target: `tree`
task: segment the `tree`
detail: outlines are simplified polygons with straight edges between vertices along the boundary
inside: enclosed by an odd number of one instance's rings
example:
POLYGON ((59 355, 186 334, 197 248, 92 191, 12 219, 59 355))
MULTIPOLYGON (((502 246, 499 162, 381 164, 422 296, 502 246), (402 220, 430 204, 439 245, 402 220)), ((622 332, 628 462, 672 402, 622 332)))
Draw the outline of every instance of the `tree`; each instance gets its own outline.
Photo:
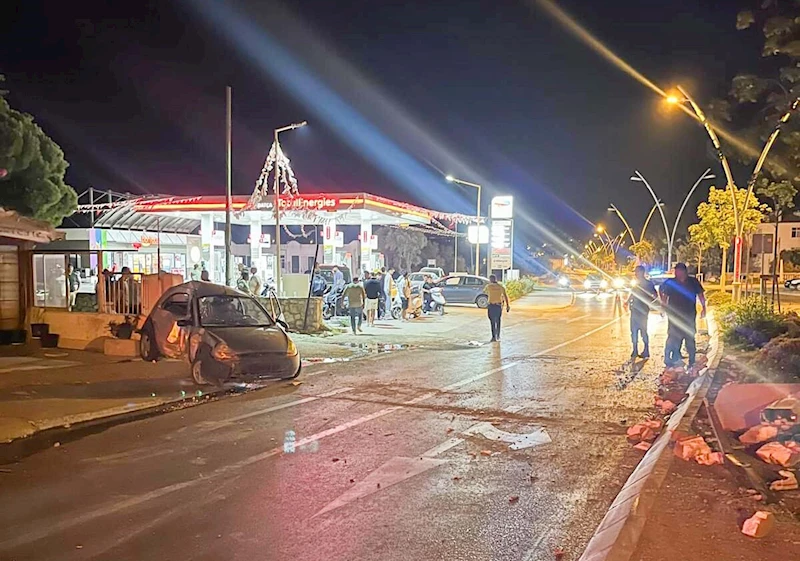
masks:
POLYGON ((652 264, 656 256, 656 249, 652 242, 645 239, 643 239, 638 242, 631 244, 628 249, 636 258, 641 263, 648 264, 652 264))
MULTIPOLYGON (((698 205, 697 213, 700 223, 690 226, 690 235, 697 240, 704 240, 713 246, 719 246, 722 251, 722 260, 721 283, 724 290, 727 270, 727 253, 736 233, 734 218, 733 203, 730 191, 726 188, 720 189, 711 186, 707 202, 703 202, 698 205)), ((764 218, 764 214, 770 211, 769 207, 759 201, 757 195, 751 195, 748 199, 747 208, 740 214, 739 218, 742 224, 742 232, 745 237, 754 232, 764 218)), ((735 197, 737 208, 741 210, 747 193, 746 189, 734 188, 735 197)))
POLYGON ((12 109, 5 98, 0 95, 0 170, 4 170, 0 179, 0 206, 14 210, 25 216, 46 221, 57 226, 67 216, 77 209, 77 196, 74 190, 64 182, 64 177, 68 164, 60 147, 41 130, 30 115, 12 109))
POLYGON ((424 234, 418 231, 401 228, 386 227, 382 229, 378 238, 381 250, 386 256, 387 266, 392 266, 396 269, 404 270, 408 271, 421 262, 421 253, 423 248, 427 245, 428 241, 424 234))
POLYGON ((777 250, 779 224, 786 210, 794 207, 794 199, 797 193, 797 190, 790 181, 785 180, 778 182, 774 182, 764 179, 759 182, 757 190, 758 194, 770 200, 772 203, 774 222, 773 255, 771 276, 772 274, 772 301, 775 302, 777 296, 778 306, 778 310, 780 311, 779 291, 777 289, 777 273, 778 249, 777 250))
POLYGON ((721 253, 718 248, 714 248, 709 244, 694 241, 691 237, 691 232, 689 240, 680 240, 676 242, 675 251, 676 260, 687 264, 687 266, 695 266, 698 275, 704 271, 714 271, 719 272, 721 265, 721 253))

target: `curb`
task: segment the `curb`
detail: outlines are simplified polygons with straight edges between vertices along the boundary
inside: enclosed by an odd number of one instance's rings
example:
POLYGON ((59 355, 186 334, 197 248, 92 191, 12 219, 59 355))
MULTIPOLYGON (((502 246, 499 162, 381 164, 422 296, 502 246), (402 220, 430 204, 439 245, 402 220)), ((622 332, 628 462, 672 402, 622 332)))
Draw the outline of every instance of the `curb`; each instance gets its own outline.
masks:
POLYGON ((634 553, 648 516, 657 498, 658 492, 665 479, 674 458, 673 454, 663 452, 669 449, 670 435, 677 430, 689 430, 710 386, 722 356, 723 348, 719 339, 719 331, 711 313, 708 318, 711 335, 708 365, 686 390, 689 395, 671 416, 664 430, 635 468, 612 503, 578 561, 628 561, 634 553))
MULTIPOLYGON (((98 433, 114 426, 155 416, 179 408, 192 407, 197 406, 226 395, 234 395, 240 393, 229 388, 224 388, 207 392, 198 400, 196 394, 179 399, 117 413, 99 416, 65 426, 56 426, 37 431, 27 436, 14 439, 8 442, 0 443, 0 465, 15 463, 35 453, 54 446, 77 440, 89 435, 98 433)), ((115 409, 106 409, 97 413, 107 413, 115 409)))

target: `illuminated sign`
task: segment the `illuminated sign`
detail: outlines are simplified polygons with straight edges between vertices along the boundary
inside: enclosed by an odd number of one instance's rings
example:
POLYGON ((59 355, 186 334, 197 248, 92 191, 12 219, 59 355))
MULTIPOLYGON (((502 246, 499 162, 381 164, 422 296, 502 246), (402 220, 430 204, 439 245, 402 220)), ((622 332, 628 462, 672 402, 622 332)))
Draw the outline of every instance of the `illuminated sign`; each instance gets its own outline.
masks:
POLYGON ((491 235, 490 268, 493 270, 500 270, 511 269, 513 264, 512 254, 513 254, 513 220, 500 220, 492 219, 491 235))
POLYGON ((468 228, 468 239, 469 243, 474 244, 478 243, 481 244, 485 244, 489 243, 489 228, 484 225, 476 226, 478 225, 469 225, 468 228))
POLYGON ((513 218, 513 196, 497 196, 492 199, 490 209, 490 215, 492 219, 509 219, 513 218))

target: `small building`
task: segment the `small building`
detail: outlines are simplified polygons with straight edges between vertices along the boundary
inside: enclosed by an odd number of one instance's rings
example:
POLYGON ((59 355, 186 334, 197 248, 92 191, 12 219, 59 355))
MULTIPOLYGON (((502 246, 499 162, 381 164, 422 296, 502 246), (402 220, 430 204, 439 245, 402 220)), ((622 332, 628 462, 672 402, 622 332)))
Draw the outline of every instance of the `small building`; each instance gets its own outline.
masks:
MULTIPOLYGON (((27 318, 27 311, 33 304, 36 295, 34 290, 36 273, 33 260, 33 249, 35 244, 49 243, 62 238, 63 234, 58 232, 48 223, 21 216, 17 212, 0 208, 0 330, 6 333, 23 329, 27 318)), ((66 262, 61 258, 62 275, 54 279, 54 283, 61 283, 66 294, 66 262)))

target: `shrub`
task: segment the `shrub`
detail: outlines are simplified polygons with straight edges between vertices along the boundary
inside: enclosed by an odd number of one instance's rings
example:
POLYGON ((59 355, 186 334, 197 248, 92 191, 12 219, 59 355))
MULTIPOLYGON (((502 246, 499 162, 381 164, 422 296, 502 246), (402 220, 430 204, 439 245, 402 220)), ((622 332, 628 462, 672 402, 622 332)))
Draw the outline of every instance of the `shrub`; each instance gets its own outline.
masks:
POLYGON ((772 340, 761 349, 754 360, 755 365, 777 372, 788 374, 789 377, 781 381, 789 382, 796 381, 800 376, 800 338, 793 338, 785 336, 781 336, 772 340))
POLYGON ((708 291, 706 297, 707 302, 709 306, 724 306, 730 304, 732 301, 732 294, 725 291, 713 290, 715 291, 708 291))
POLYGON ((752 296, 735 303, 718 306, 719 321, 723 338, 728 342, 756 348, 762 347, 772 339, 785 332, 784 316, 775 313, 770 305, 762 297, 752 296))
POLYGON ((515 300, 533 291, 537 283, 535 279, 531 277, 521 277, 520 279, 508 281, 504 285, 509 298, 509 300, 515 300))

